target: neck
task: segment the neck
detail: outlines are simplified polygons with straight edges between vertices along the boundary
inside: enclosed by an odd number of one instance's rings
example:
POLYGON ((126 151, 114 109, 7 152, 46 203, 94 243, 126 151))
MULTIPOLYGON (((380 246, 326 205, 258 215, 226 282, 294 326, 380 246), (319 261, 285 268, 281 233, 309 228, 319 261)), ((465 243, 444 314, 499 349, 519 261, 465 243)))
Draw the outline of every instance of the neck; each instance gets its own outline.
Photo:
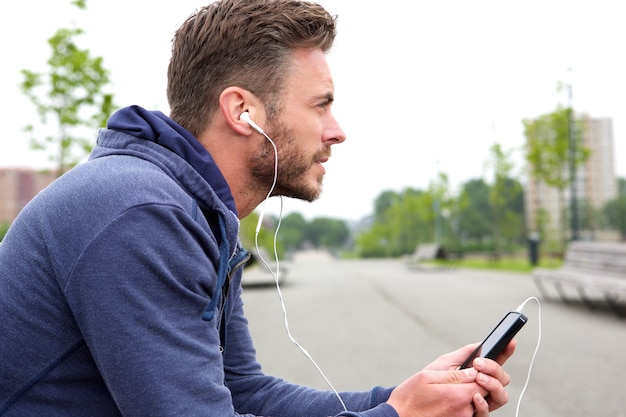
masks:
POLYGON ((251 157, 251 147, 249 143, 249 138, 234 137, 222 132, 214 134, 208 132, 197 139, 208 150, 229 186, 240 219, 249 215, 267 196, 269 189, 258 186, 257 181, 250 175, 248 162, 251 157))

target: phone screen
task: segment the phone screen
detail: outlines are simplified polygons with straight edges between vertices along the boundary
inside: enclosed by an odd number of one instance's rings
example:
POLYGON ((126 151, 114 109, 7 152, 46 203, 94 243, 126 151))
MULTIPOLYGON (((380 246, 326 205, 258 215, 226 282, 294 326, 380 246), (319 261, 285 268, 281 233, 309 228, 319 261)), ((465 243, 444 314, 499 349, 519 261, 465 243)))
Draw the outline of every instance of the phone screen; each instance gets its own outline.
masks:
POLYGON ((498 355, 527 321, 527 317, 518 312, 509 312, 492 331, 478 347, 466 360, 461 367, 461 369, 471 366, 473 359, 477 357, 485 357, 491 359, 495 359, 498 355))

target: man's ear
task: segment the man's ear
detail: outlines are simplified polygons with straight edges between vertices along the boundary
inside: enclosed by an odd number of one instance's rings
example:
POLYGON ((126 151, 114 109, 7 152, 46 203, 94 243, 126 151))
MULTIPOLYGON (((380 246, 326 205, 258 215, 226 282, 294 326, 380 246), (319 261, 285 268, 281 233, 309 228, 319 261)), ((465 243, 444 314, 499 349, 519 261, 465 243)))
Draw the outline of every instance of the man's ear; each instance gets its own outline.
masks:
POLYGON ((240 119, 241 114, 245 112, 249 113, 251 120, 256 120, 261 117, 264 121, 264 108, 260 100, 254 94, 249 91, 239 87, 232 86, 225 89, 221 94, 219 99, 220 109, 225 122, 229 127, 240 135, 248 136, 255 131, 246 121, 240 119))

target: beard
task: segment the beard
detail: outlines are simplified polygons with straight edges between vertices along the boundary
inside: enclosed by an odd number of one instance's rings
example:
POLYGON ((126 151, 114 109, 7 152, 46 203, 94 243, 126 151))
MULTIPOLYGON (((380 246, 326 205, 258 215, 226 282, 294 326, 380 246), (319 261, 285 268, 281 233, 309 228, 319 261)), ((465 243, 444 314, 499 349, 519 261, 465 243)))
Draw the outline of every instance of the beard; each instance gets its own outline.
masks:
MULTIPOLYGON (((278 157, 278 171, 272 196, 285 196, 311 202, 317 199, 321 194, 323 179, 323 174, 319 175, 315 183, 311 183, 311 169, 319 160, 330 156, 330 146, 326 146, 313 154, 308 154, 300 147, 297 138, 287 129, 281 125, 274 125, 268 131, 268 135, 276 145, 278 157)), ((262 149, 257 155, 252 158, 250 172, 255 181, 255 188, 265 188, 269 191, 274 181, 275 173, 275 151, 270 141, 266 139, 262 149)))

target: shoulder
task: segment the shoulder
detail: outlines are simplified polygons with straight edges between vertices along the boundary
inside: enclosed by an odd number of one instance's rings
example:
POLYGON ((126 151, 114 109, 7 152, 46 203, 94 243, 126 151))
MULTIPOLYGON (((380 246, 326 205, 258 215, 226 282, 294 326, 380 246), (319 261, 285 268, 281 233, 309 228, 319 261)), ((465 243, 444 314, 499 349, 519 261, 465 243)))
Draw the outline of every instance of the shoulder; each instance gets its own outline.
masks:
POLYGON ((53 200, 74 201, 80 204, 87 205, 97 210, 100 205, 108 211, 123 211, 133 206, 155 203, 187 205, 191 199, 177 180, 151 162, 134 156, 117 155, 92 160, 75 168, 60 178, 47 190, 53 200))

